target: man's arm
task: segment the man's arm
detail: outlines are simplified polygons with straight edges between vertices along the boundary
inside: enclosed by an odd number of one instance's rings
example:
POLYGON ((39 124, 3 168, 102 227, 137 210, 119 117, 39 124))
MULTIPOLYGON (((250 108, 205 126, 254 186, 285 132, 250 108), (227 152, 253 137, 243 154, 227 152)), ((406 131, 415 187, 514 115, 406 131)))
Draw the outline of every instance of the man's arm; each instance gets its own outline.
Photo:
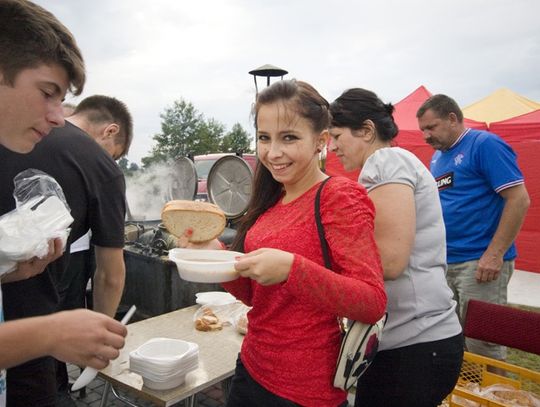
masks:
POLYGON ((109 360, 117 357, 124 344, 124 338, 127 332, 126 328, 118 322, 104 315, 92 311, 80 310, 61 312, 45 316, 28 318, 7 322, 0 324, 0 344, 3 350, 0 354, 0 369, 8 368, 38 357, 50 355, 60 360, 84 366, 89 366, 99 369, 106 367, 109 360))
POLYGON ((94 310, 105 314, 114 317, 116 311, 121 299, 125 281, 125 267, 122 248, 115 248, 95 246, 96 266, 96 270, 94 278, 93 295, 93 300, 94 310))
POLYGON ((530 204, 530 199, 524 184, 505 189, 499 192, 505 202, 503 212, 496 231, 488 247, 480 259, 476 273, 476 278, 478 282, 489 282, 498 278, 503 262, 503 256, 517 236, 522 225, 527 211, 530 204))

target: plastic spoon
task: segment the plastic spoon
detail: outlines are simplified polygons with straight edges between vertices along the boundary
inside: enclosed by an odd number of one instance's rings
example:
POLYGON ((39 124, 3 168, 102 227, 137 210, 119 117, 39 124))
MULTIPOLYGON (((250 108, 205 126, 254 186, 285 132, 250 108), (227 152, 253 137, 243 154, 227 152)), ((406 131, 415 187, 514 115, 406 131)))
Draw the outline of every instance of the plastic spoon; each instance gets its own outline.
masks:
MULTIPOLYGON (((86 386, 97 376, 98 370, 91 367, 86 367, 79 377, 77 379, 73 385, 71 390, 76 391, 86 386)), ((136 306, 132 305, 131 307, 121 320, 121 324, 126 325, 136 310, 136 306)))

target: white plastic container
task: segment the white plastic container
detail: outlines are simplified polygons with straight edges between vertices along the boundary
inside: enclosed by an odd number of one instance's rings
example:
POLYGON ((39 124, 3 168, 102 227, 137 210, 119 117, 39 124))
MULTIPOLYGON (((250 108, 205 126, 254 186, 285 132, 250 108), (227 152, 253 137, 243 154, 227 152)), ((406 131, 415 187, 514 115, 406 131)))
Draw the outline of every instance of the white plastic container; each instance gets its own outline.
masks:
POLYGON ((130 370, 141 375, 145 386, 158 390, 164 390, 176 387, 184 383, 186 374, 198 368, 198 359, 199 349, 197 344, 176 339, 164 338, 153 338, 140 346, 140 347, 130 353, 130 370))
POLYGON ((169 259, 176 263, 179 274, 182 279, 186 281, 205 283, 218 283, 231 281, 236 279, 240 276, 234 267, 236 262, 235 258, 243 255, 243 253, 225 250, 200 250, 176 248, 169 251, 169 259))
POLYGON ((198 346, 197 344, 181 340, 168 338, 153 338, 142 345, 133 352, 142 358, 149 360, 154 360, 167 363, 173 363, 183 358, 190 353, 194 352, 195 348, 198 352, 198 346))
POLYGON ((187 373, 185 372, 179 372, 179 374, 171 377, 164 381, 156 381, 146 377, 142 375, 144 387, 145 386, 151 389, 158 390, 168 390, 179 386, 183 384, 185 380, 187 373))
POLYGON ((202 305, 226 305, 235 303, 237 301, 234 296, 227 292, 212 291, 210 292, 201 292, 195 294, 196 298, 196 303, 202 305))

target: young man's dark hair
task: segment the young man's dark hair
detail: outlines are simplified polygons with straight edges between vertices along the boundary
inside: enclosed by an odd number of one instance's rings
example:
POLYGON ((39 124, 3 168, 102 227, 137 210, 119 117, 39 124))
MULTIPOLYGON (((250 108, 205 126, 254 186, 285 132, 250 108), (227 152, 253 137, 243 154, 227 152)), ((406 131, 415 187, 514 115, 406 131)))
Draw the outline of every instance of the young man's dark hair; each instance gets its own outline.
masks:
POLYGON ((87 120, 94 125, 105 123, 115 123, 119 126, 119 130, 114 139, 115 145, 122 145, 122 150, 117 157, 114 157, 115 161, 128 153, 133 137, 133 126, 132 117, 125 103, 113 97, 101 95, 95 95, 86 98, 78 104, 73 114, 74 115, 84 114, 87 120))
POLYGON ((85 71, 83 57, 70 31, 52 14, 38 5, 26 0, 0 0, 0 68, 5 84, 13 85, 16 77, 23 69, 34 68, 42 64, 58 64, 66 70, 70 85, 71 92, 76 95, 82 93, 85 81, 85 71))

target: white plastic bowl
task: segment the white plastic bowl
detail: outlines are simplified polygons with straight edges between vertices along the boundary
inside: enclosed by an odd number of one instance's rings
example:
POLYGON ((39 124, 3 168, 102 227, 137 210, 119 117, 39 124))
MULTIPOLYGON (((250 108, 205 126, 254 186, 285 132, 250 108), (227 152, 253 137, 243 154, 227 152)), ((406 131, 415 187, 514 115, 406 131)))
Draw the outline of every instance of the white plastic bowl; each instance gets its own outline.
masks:
POLYGON ((193 351, 195 344, 181 340, 166 338, 154 338, 142 344, 135 352, 142 358, 149 359, 159 359, 165 361, 169 361, 173 362, 186 356, 189 351, 193 351))
POLYGON ((169 259, 176 263, 179 274, 182 279, 186 281, 204 283, 218 283, 231 281, 237 279, 239 275, 233 266, 236 262, 235 258, 244 254, 226 250, 200 250, 176 248, 169 251, 169 259))
POLYGON ((210 292, 204 292, 196 293, 196 303, 202 305, 226 305, 235 303, 237 301, 234 296, 227 292, 212 291, 210 292))
POLYGON ((156 381, 146 377, 142 375, 143 381, 143 385, 151 389, 158 390, 168 390, 179 386, 183 384, 185 380, 187 373, 182 371, 181 373, 164 381, 156 381))
POLYGON ((184 383, 186 374, 198 368, 198 362, 199 348, 197 344, 181 340, 168 338, 153 338, 146 342, 130 353, 130 370, 142 376, 144 385, 150 388, 158 390, 164 390, 173 388, 179 386, 184 383))

